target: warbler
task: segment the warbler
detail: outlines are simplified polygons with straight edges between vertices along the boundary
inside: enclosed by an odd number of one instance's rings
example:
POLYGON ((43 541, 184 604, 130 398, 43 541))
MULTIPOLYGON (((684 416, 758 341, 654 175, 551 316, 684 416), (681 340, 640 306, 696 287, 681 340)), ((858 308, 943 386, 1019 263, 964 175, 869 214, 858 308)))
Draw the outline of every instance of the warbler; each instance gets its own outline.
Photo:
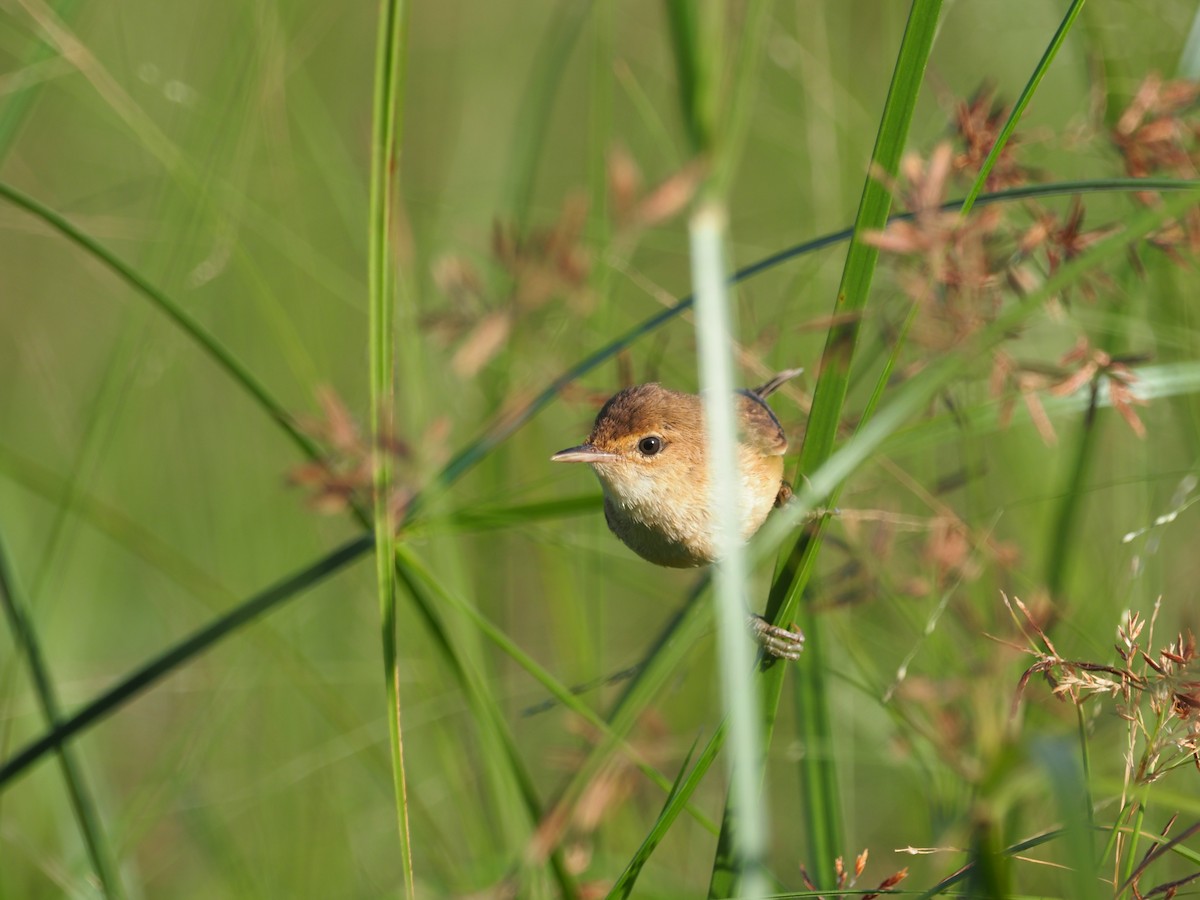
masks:
MULTIPOLYGON (((603 490, 605 519, 611 531, 639 556, 657 565, 680 568, 703 566, 716 561, 715 527, 710 506, 710 482, 702 401, 698 395, 670 390, 654 382, 623 389, 608 400, 601 409, 585 443, 554 453, 551 461, 588 463, 599 478, 603 490)), ((740 499, 740 535, 746 541, 758 531, 773 507, 784 504, 792 492, 783 475, 787 440, 783 428, 764 398, 803 370, 790 368, 757 388, 738 391, 735 397, 739 433, 738 462, 743 488, 740 499)), ((804 638, 800 634, 773 626, 756 616, 751 624, 757 638, 772 654, 794 659, 804 638)))

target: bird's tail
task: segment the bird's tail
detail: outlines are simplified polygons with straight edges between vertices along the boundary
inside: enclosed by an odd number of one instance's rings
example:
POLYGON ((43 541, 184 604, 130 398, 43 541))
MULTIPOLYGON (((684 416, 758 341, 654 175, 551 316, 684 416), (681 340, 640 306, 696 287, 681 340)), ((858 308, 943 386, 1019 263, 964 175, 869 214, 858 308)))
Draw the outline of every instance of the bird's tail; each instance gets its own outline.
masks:
POLYGON ((789 380, 799 375, 804 372, 804 368, 792 368, 781 371, 761 386, 753 389, 751 392, 760 398, 764 398, 768 396, 789 380))

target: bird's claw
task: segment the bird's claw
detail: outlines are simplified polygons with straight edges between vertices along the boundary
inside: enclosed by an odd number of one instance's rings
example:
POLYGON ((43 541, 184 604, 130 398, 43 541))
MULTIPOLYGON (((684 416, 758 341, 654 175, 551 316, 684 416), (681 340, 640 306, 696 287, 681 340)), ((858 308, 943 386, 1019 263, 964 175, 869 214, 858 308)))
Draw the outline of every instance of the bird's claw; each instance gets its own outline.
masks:
POLYGON ((793 630, 774 625, 761 616, 751 615, 748 620, 750 629, 755 640, 769 656, 790 660, 798 660, 804 647, 805 638, 802 632, 793 625, 793 630))

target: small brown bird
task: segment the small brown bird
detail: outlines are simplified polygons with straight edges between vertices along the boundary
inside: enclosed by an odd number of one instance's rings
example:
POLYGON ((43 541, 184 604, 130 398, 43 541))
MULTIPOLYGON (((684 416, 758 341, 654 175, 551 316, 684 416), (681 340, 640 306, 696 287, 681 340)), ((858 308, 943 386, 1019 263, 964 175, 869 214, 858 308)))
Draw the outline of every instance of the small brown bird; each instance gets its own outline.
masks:
MULTIPOLYGON (((681 568, 708 565, 716 559, 714 525, 710 508, 709 478, 702 401, 698 395, 671 391, 654 382, 624 389, 605 402, 585 443, 554 453, 552 461, 589 463, 602 484, 606 522, 615 535, 641 557, 658 565, 681 568)), ((783 475, 787 436, 764 398, 803 370, 793 369, 782 372, 757 389, 739 391, 736 398, 739 429, 738 462, 743 481, 741 535, 746 541, 757 532, 773 507, 784 504, 792 492, 783 475)), ((794 658, 804 637, 753 617, 752 626, 758 638, 773 654, 794 658)))

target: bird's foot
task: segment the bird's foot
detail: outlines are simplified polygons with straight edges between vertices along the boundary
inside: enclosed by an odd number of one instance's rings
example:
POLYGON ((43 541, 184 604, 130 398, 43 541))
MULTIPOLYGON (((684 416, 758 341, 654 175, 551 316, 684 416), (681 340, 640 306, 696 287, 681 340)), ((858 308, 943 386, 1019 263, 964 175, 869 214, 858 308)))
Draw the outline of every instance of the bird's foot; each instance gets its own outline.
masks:
POLYGON ((802 632, 793 625, 792 630, 774 625, 760 615, 749 615, 748 622, 750 629, 755 640, 769 656, 790 660, 798 660, 804 647, 805 638, 802 632))
POLYGON ((790 501, 793 495, 793 490, 789 482, 782 481, 774 503, 774 508, 782 508, 790 501))

